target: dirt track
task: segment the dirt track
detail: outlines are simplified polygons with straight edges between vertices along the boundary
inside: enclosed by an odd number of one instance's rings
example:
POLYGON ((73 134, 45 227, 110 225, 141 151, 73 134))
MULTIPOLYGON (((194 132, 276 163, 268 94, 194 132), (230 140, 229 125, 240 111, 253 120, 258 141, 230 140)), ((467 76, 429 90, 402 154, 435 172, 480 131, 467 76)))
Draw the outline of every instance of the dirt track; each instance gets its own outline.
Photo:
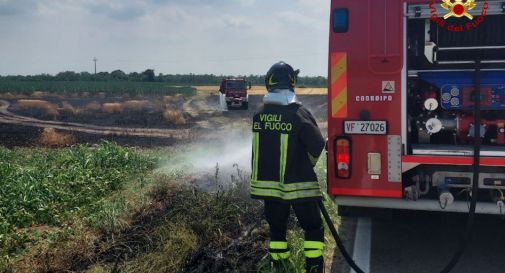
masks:
MULTIPOLYGON (((165 121, 158 122, 153 124, 134 124, 120 116, 92 116, 86 120, 79 116, 74 120, 70 119, 57 121, 45 120, 44 116, 30 115, 25 111, 17 112, 16 108, 8 100, 0 100, 0 131, 1 143, 8 146, 31 146, 40 134, 40 129, 50 128, 71 133, 78 136, 78 143, 92 143, 104 139, 127 145, 142 146, 165 146, 184 141, 192 141, 198 137, 210 137, 212 132, 222 132, 248 125, 254 114, 262 104, 262 95, 249 95, 249 109, 245 111, 224 111, 220 109, 218 95, 200 95, 184 99, 183 103, 177 106, 178 111, 184 114, 188 121, 184 127, 166 128, 160 128, 165 121)), ((325 131, 326 123, 327 104, 325 95, 300 95, 299 99, 314 115, 319 122, 322 130, 325 131)), ((50 102, 56 104, 61 103, 62 99, 50 102)), ((154 101, 159 98, 149 98, 154 101)))
POLYGON ((190 133, 189 129, 155 129, 133 128, 109 127, 78 123, 54 121, 48 121, 22 116, 14 114, 8 111, 10 104, 8 101, 0 100, 0 123, 20 125, 42 128, 52 128, 65 131, 86 133, 90 134, 103 135, 124 136, 143 137, 169 138, 182 139, 188 138, 190 133))

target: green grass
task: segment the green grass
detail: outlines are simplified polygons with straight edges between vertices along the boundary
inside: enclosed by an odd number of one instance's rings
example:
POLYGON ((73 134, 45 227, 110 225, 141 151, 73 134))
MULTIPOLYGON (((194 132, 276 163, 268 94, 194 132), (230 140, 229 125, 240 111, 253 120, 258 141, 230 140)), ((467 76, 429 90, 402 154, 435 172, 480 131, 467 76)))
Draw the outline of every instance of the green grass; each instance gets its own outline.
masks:
POLYGON ((2 184, 0 188, 0 254, 5 257, 16 253, 24 248, 26 242, 30 242, 31 230, 43 227, 49 230, 53 227, 60 227, 65 224, 67 220, 92 214, 103 205, 99 201, 112 192, 120 190, 127 181, 137 178, 153 167, 155 163, 153 159, 140 155, 132 150, 109 143, 104 143, 94 147, 90 146, 78 146, 68 149, 55 150, 45 149, 31 149, 23 148, 11 150, 0 147, 0 175, 2 184))
MULTIPOLYGON (((99 273, 120 272, 125 273, 148 272, 226 272, 220 269, 204 269, 220 263, 230 272, 248 272, 271 273, 265 266, 268 260, 267 246, 268 226, 261 223, 262 217, 262 203, 248 199, 248 175, 238 170, 231 182, 232 187, 226 190, 219 186, 221 182, 212 174, 207 178, 217 184, 209 192, 188 184, 194 174, 183 172, 188 169, 182 165, 153 172, 156 163, 165 165, 168 158, 177 159, 178 151, 174 149, 150 150, 132 150, 108 143, 95 146, 78 146, 68 149, 53 150, 39 149, 22 149, 8 150, 0 147, 0 175, 7 177, 6 186, 0 190, 9 200, 0 200, 3 233, 0 257, 0 272, 78 272, 99 273), (213 260, 221 254, 226 260, 213 260), (248 235, 244 237, 244 231, 249 231, 248 235)), ((293 272, 304 272, 303 232, 296 224, 288 233, 292 254, 293 272)), ((323 185, 325 180, 324 158, 316 169, 323 185)), ((332 256, 334 247, 327 232, 327 259, 332 256)))
MULTIPOLYGON (((206 246, 214 244, 218 248, 230 243, 241 231, 241 225, 249 222, 252 214, 258 214, 252 219, 259 219, 258 206, 246 197, 247 191, 243 180, 234 182, 236 186, 227 192, 216 186, 218 192, 207 192, 194 188, 185 182, 189 175, 177 169, 162 174, 149 172, 155 165, 154 155, 160 155, 159 151, 144 150, 140 151, 124 148, 108 142, 95 147, 79 146, 68 149, 53 150, 41 149, 19 149, 11 150, 0 148, 1 174, 6 176, 6 187, 1 190, 7 198, 1 200, 2 222, 6 228, 2 234, 2 252, 0 256, 0 272, 65 272, 72 271, 107 272, 181 272, 189 259, 206 246), (30 194, 25 198, 16 198, 25 194, 30 194), (19 218, 18 211, 24 211, 19 218)), ((168 149, 163 152, 165 157, 172 152, 168 149)))
POLYGON ((196 95, 196 89, 192 87, 177 87, 166 83, 154 82, 136 82, 114 81, 95 82, 91 81, 24 81, 0 80, 0 93, 8 93, 6 92, 17 93, 30 94, 36 91, 41 91, 60 94, 67 94, 67 95, 86 92, 90 94, 104 93, 108 96, 112 96, 128 94, 132 96, 141 95, 173 95, 177 94, 196 95))

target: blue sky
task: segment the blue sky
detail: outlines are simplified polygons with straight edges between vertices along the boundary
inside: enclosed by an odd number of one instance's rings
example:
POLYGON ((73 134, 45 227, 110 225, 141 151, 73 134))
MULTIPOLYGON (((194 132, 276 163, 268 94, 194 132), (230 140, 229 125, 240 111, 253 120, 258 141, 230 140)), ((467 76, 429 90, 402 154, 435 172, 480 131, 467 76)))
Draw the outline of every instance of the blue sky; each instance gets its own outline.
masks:
POLYGON ((148 68, 155 69, 156 73, 173 74, 180 73, 237 74, 264 74, 272 63, 283 60, 302 70, 302 75, 326 75, 330 0, 210 0, 204 1, 188 0, 0 0, 0 75, 52 73, 68 70, 78 71, 93 71, 93 57, 98 57, 98 71, 109 71, 120 69, 127 72, 142 71, 148 68))

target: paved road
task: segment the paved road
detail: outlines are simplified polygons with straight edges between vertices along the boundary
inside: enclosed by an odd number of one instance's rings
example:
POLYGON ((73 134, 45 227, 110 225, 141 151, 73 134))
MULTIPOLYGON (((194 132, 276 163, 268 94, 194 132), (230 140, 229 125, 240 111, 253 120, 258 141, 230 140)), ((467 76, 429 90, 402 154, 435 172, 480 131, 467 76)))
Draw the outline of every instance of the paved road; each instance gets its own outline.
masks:
MULTIPOLYGON (((343 224, 349 226, 356 227, 348 238, 347 244, 353 251, 354 258, 359 261, 364 268, 369 268, 369 273, 433 273, 440 272, 450 259, 457 248, 462 237, 466 222, 466 215, 422 213, 416 212, 395 212, 389 218, 359 219, 347 217, 343 219, 343 224), (366 237, 370 235, 370 247, 367 246, 366 237)), ((459 273, 505 273, 505 223, 499 216, 478 216, 476 225, 467 250, 462 257, 460 262, 452 272, 459 273)), ((349 268, 342 270, 333 270, 333 272, 349 272, 349 268)))

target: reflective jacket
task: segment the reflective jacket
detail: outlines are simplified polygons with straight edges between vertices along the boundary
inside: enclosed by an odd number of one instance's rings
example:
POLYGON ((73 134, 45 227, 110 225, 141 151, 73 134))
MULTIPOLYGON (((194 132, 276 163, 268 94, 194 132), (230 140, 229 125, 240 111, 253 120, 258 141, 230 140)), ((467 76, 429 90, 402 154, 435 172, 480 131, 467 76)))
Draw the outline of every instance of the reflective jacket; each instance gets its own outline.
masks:
POLYGON ((267 94, 264 107, 253 117, 253 142, 251 188, 251 197, 258 199, 271 199, 286 202, 295 202, 310 199, 319 199, 322 195, 316 174, 313 169, 324 147, 325 142, 314 118, 308 110, 291 97, 287 99, 287 103, 277 103, 269 101, 267 94))

